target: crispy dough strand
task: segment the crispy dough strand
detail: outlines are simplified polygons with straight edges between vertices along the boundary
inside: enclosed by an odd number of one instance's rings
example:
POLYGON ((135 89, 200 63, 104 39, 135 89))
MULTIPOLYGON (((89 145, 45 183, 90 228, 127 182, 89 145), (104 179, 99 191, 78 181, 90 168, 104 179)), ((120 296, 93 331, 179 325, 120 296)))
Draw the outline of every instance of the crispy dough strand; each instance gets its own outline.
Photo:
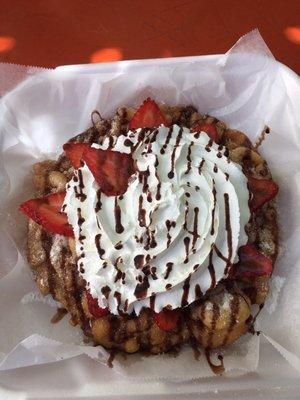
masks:
POLYGON ((260 135, 256 141, 254 145, 254 149, 258 149, 259 145, 260 147, 262 143, 266 138, 266 136, 270 133, 270 129, 266 124, 260 135))

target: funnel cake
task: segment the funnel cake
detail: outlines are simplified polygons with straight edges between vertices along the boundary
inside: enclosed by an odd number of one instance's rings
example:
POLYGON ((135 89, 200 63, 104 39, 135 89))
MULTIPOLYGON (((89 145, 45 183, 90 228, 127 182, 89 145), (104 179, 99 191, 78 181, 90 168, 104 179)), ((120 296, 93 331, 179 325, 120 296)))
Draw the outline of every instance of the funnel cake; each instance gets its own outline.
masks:
POLYGON ((120 107, 111 119, 103 119, 97 112, 92 114, 92 127, 71 139, 64 147, 64 151, 57 161, 49 160, 33 165, 36 194, 36 198, 22 204, 20 208, 28 217, 28 260, 34 273, 35 280, 42 294, 49 294, 69 312, 71 325, 80 325, 85 334, 107 349, 117 349, 130 353, 146 350, 153 354, 167 352, 185 343, 195 343, 207 349, 228 345, 253 328, 253 305, 263 306, 269 289, 269 281, 277 255, 278 241, 277 215, 274 200, 278 187, 273 181, 266 162, 244 133, 228 128, 226 124, 213 117, 201 114, 192 106, 183 107, 157 106, 153 100, 147 99, 139 109, 120 107))

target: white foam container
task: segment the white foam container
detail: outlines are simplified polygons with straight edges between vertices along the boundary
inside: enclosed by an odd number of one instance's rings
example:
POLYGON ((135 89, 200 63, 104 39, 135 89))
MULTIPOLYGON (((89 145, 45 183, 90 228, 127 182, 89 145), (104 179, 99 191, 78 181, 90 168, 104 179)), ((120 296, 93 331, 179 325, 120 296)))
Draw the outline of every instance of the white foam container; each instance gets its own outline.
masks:
MULTIPOLYGON (((238 377, 222 376, 210 378, 204 378, 180 383, 148 380, 138 381, 122 377, 115 373, 113 369, 105 368, 93 360, 83 356, 54 363, 21 368, 0 372, 0 400, 67 399, 78 399, 82 400, 93 399, 185 399, 200 398, 204 400, 209 399, 262 399, 266 400, 285 399, 300 399, 300 382, 299 375, 270 344, 262 340, 259 366, 255 373, 251 373, 238 377)), ((218 55, 209 56, 127 61, 89 65, 81 65, 61 66, 56 69, 79 73, 99 73, 114 77, 124 72, 144 70, 153 65, 168 66, 175 65, 196 59, 207 64, 216 62, 218 55)), ((284 65, 280 64, 283 78, 291 101, 299 99, 299 90, 300 78, 294 72, 284 65)))

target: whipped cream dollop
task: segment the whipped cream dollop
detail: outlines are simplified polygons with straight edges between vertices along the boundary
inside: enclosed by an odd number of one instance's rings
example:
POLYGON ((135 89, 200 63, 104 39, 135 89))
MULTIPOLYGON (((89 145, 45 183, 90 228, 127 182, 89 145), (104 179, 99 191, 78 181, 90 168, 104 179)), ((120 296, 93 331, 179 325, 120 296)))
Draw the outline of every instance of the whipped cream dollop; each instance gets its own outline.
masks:
POLYGON ((191 132, 190 129, 174 125, 170 127, 161 126, 154 130, 141 129, 113 138, 106 137, 101 145, 93 144, 94 148, 107 149, 132 154, 138 170, 130 177, 127 191, 121 196, 106 196, 100 189, 87 165, 83 165, 68 184, 64 207, 70 223, 74 229, 79 272, 86 281, 92 296, 98 299, 99 307, 108 307, 113 314, 121 312, 129 313, 134 310, 138 314, 142 307, 150 307, 158 312, 168 305, 174 308, 186 306, 199 298, 226 276, 236 257, 238 248, 247 243, 248 239, 244 228, 250 217, 248 203, 249 195, 246 178, 240 166, 228 159, 228 150, 212 141, 206 133, 191 132))

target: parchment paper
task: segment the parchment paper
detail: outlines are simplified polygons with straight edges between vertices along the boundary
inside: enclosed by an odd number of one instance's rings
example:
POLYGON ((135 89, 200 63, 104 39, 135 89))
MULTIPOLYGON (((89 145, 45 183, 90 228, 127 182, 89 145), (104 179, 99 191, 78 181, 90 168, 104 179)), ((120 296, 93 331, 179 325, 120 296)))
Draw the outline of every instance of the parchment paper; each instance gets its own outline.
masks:
MULTIPOLYGON (((239 40, 229 52, 215 61, 199 59, 192 62, 181 62, 176 66, 139 68, 122 70, 122 62, 116 77, 95 73, 81 73, 51 70, 29 72, 30 76, 2 98, 0 105, 0 141, 1 147, 0 170, 0 279, 0 370, 52 362, 76 356, 83 353, 105 364, 108 356, 107 352, 101 347, 92 347, 84 344, 80 330, 69 325, 66 317, 56 325, 49 322, 55 312, 57 304, 49 297, 44 298, 38 293, 26 260, 26 219, 16 210, 19 204, 33 195, 31 165, 38 160, 56 157, 61 151, 61 145, 70 138, 89 127, 91 110, 98 109, 104 117, 109 117, 119 105, 136 106, 149 95, 157 101, 173 105, 193 104, 203 113, 209 113, 223 120, 231 127, 245 131, 253 141, 267 124, 271 129, 271 133, 263 144, 262 152, 268 161, 274 176, 280 187, 278 202, 281 230, 280 254, 272 280, 272 290, 268 301, 259 318, 259 328, 292 365, 300 371, 300 342, 298 333, 300 329, 300 242, 300 117, 297 108, 300 98, 291 97, 285 86, 278 64, 257 31, 253 31, 239 40)), ((114 364, 114 372, 130 377, 152 379, 184 380, 212 375, 204 356, 196 362, 191 349, 185 347, 177 358, 167 355, 148 357, 137 355, 131 356, 124 360, 119 357, 114 364)), ((239 374, 256 369, 259 359, 259 347, 261 336, 247 335, 222 352, 227 373, 239 374)), ((12 77, 19 66, 5 66, 7 76, 12 77)), ((8 82, 7 87, 13 87, 13 82, 8 82)))

